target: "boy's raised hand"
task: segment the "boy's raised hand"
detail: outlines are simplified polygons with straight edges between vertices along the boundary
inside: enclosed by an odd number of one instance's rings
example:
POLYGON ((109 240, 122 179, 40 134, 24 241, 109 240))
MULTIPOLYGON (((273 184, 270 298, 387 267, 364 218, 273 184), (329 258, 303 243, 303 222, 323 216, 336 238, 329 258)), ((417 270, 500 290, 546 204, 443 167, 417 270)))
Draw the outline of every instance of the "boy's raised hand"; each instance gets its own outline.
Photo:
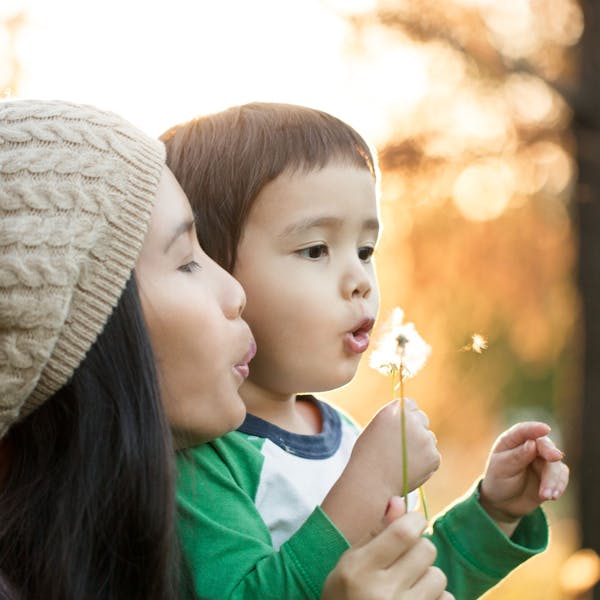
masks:
POLYGON ((481 486, 479 502, 509 538, 516 528, 521 518, 530 513, 545 500, 557 500, 565 491, 569 478, 569 468, 562 462, 563 454, 548 437, 551 428, 546 424, 539 422, 524 422, 515 425, 499 436, 492 449, 481 486))

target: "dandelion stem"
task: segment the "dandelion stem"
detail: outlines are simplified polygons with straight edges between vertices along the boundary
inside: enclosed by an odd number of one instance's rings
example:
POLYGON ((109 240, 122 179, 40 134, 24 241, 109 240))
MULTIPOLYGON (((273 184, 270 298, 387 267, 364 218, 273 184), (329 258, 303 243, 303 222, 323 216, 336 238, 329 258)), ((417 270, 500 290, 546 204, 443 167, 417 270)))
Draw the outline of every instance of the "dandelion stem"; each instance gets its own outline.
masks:
POLYGON ((403 494, 406 506, 408 507, 408 458, 406 438, 405 407, 403 383, 404 376, 402 357, 400 361, 399 374, 400 396, 401 418, 402 451, 403 469, 403 494))
MULTIPOLYGON (((401 359, 399 368, 400 376, 399 382, 400 392, 401 418, 402 450, 403 466, 403 494, 406 506, 408 507, 408 459, 406 435, 405 410, 403 376, 403 363, 401 359)), ((429 511, 425 491, 423 486, 419 486, 419 494, 425 518, 429 522, 429 511)), ((392 398, 395 398, 395 387, 396 369, 392 369, 392 387, 393 391, 392 398)))
POLYGON ((419 489, 420 498, 422 506, 423 506, 423 510, 426 521, 429 521, 429 513, 427 501, 424 486, 420 486, 419 489))

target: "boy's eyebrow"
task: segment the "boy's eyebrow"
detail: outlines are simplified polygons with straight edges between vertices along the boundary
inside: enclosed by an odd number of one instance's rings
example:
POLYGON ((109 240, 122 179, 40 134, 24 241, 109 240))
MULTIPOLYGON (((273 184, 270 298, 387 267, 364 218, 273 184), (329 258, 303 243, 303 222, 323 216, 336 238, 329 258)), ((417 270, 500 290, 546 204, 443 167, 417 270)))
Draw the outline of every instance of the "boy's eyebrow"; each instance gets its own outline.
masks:
POLYGON ((189 232, 193 229, 194 225, 194 220, 190 219, 179 224, 176 228, 173 234, 164 248, 163 253, 166 254, 170 248, 181 235, 189 232))
MULTIPOLYGON (((311 229, 320 227, 339 228, 343 225, 343 220, 337 217, 332 217, 325 216, 321 217, 310 217, 291 224, 282 231, 278 237, 283 238, 291 235, 295 235, 303 233, 311 229)), ((380 227, 379 219, 373 217, 372 219, 368 219, 363 222, 363 229, 378 232, 380 227)))
POLYGON ((375 231, 376 233, 379 232, 380 227, 380 223, 378 219, 376 218, 370 218, 372 219, 367 219, 363 224, 363 229, 375 231))

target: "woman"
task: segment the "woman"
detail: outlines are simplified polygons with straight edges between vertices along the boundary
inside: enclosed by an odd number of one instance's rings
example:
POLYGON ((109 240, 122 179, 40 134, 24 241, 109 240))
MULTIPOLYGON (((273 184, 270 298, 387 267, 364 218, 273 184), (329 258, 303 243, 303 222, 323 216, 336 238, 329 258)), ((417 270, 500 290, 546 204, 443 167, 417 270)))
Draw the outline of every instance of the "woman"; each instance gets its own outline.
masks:
MULTIPOLYGON (((1 448, 0 475, 0 568, 18 598, 60 599, 175 598, 179 574, 174 530, 173 444, 200 443, 237 427, 246 411, 237 390, 246 377, 255 346, 250 331, 240 316, 245 300, 241 287, 203 253, 196 240, 190 204, 164 163, 164 148, 115 115, 90 107, 60 102, 14 101, 0 103, 0 423, 1 448)), ((383 579, 399 580, 389 567, 398 564, 410 576, 395 589, 426 598, 442 598, 443 576, 431 568, 431 550, 415 533, 421 525, 401 518, 363 548, 350 551, 326 585, 328 597, 364 597, 361 582, 372 576, 367 590, 377 593, 383 579), (353 573, 357 566, 363 571, 360 582, 353 573)))

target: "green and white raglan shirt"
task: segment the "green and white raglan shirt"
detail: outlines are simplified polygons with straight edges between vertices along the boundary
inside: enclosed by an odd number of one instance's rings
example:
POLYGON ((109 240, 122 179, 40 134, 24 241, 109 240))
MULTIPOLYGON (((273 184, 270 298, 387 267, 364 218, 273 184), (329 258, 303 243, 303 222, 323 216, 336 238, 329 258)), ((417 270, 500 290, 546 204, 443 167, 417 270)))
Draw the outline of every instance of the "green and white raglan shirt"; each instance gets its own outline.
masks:
MULTIPOLYGON (((325 579, 349 544, 319 506, 347 463, 359 430, 351 420, 328 405, 306 395, 298 400, 317 403, 322 415, 322 433, 315 435, 299 435, 281 429, 249 414, 240 429, 204 445, 177 452, 178 477, 177 492, 178 526, 184 563, 184 597, 208 599, 236 598, 259 599, 319 598, 325 579)), ((518 538, 507 539, 482 509, 475 492, 435 522, 432 539, 438 548, 438 562, 447 573, 457 599, 476 598, 528 557, 544 549, 547 542, 547 524, 540 509, 522 521, 518 538)))

